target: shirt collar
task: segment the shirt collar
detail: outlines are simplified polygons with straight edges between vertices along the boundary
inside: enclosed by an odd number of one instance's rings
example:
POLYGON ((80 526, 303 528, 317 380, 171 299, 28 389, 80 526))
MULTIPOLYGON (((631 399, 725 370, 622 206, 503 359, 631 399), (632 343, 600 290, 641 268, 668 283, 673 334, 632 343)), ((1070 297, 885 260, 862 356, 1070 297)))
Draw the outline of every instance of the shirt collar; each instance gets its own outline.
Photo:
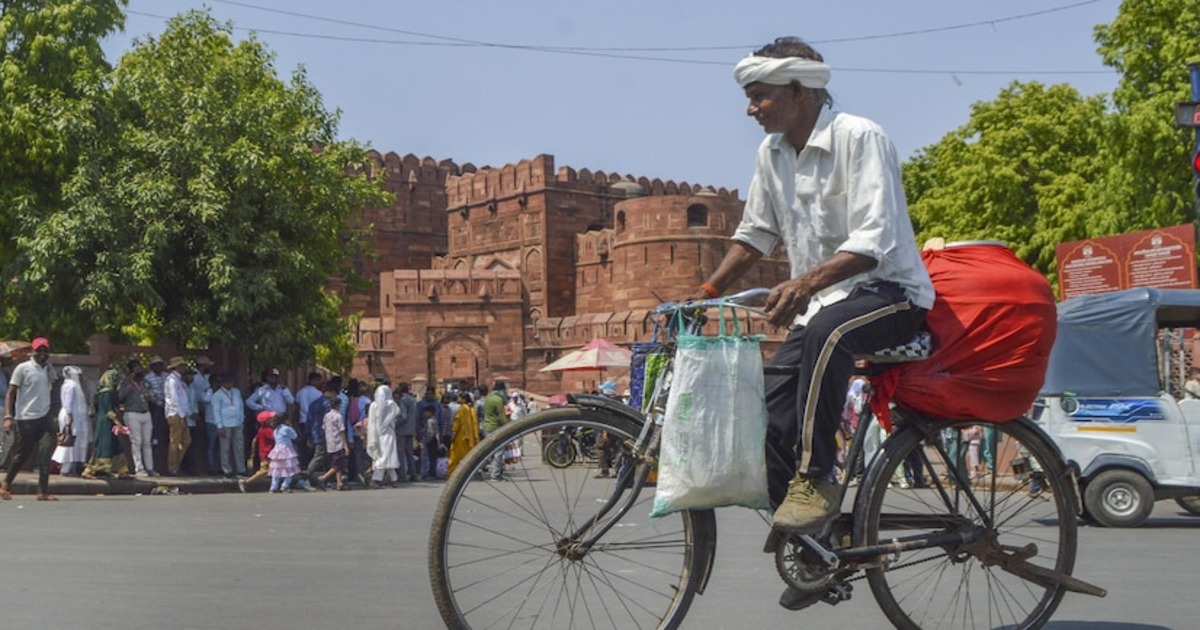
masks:
MULTIPOLYGON (((813 147, 828 152, 832 152, 832 123, 836 114, 831 108, 823 106, 818 114, 818 118, 807 142, 806 147, 813 147)), ((782 145, 786 145, 791 148, 783 133, 771 134, 770 147, 774 150, 779 150, 782 145)))

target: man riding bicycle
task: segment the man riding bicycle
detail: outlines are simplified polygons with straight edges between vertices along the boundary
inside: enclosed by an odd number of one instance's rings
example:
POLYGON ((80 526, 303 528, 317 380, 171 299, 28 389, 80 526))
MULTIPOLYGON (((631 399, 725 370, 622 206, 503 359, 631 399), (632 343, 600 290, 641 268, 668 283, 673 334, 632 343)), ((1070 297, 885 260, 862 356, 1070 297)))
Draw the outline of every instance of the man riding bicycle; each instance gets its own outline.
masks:
POLYGON ((720 265, 693 297, 716 298, 782 240, 790 262, 791 279, 771 289, 765 307, 771 324, 792 328, 769 365, 796 368, 783 375, 767 373, 765 384, 768 413, 767 466, 774 528, 796 534, 817 534, 838 510, 838 492, 832 478, 837 460, 836 434, 855 356, 902 344, 918 331, 934 301, 934 289, 916 246, 894 147, 881 128, 867 119, 834 111, 826 86, 831 74, 821 55, 799 39, 785 36, 738 62, 733 74, 749 100, 747 114, 755 118, 768 134, 758 150, 756 171, 732 245, 720 265))

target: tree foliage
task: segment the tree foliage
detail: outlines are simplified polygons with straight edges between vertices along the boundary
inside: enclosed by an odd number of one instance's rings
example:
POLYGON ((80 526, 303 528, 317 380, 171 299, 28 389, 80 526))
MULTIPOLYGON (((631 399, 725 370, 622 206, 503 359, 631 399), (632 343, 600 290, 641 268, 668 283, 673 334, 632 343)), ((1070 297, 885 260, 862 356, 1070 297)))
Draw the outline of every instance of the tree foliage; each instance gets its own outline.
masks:
POLYGON ((366 166, 366 153, 356 144, 336 141, 337 114, 325 111, 319 94, 299 68, 287 83, 277 78, 271 53, 254 37, 235 43, 229 25, 220 25, 205 12, 190 12, 171 19, 161 36, 140 41, 117 64, 106 99, 112 127, 84 147, 85 157, 64 190, 68 205, 19 235, 25 291, 74 307, 97 330, 120 335, 134 330, 143 337, 170 336, 190 345, 227 344, 264 361, 290 363, 312 359, 314 346, 345 336, 336 298, 324 290, 328 278, 344 266, 348 218, 365 206, 388 204, 382 189, 359 175, 366 166))
POLYGON ((1107 116, 1103 97, 1084 98, 1070 85, 1045 86, 1032 82, 1011 84, 993 101, 974 103, 968 123, 946 135, 940 142, 922 150, 904 166, 905 183, 914 224, 920 239, 939 236, 952 240, 996 239, 1007 242, 1021 258, 1045 271, 1053 267, 1055 243, 1077 236, 1087 223, 1077 211, 1085 190, 1099 172, 1095 158, 1103 138, 1096 125, 1107 116))
MULTIPOLYGON (((47 214, 62 208, 62 186, 79 162, 79 146, 99 133, 97 123, 103 119, 102 98, 107 73, 111 70, 100 47, 100 39, 123 25, 122 0, 0 0, 0 272, 5 279, 17 274, 15 238, 20 229, 42 222, 47 214)), ((61 312, 37 319, 20 316, 28 302, 10 292, 0 313, 0 324, 8 335, 28 335, 33 326, 66 325, 72 316, 61 312)))
POLYGON ((938 236, 953 240, 986 238, 1004 240, 1025 260, 1054 278, 1054 247, 1059 242, 1177 224, 1193 220, 1194 199, 1187 157, 1192 143, 1190 132, 1173 128, 1172 107, 1176 101, 1191 100, 1187 62, 1200 60, 1200 5, 1193 0, 1126 0, 1113 23, 1097 26, 1096 38, 1103 61, 1121 74, 1120 84, 1110 100, 1104 95, 1084 97, 1068 85, 1044 86, 1038 83, 1012 83, 993 100, 974 104, 969 122, 922 150, 904 165, 905 186, 919 239, 938 236))

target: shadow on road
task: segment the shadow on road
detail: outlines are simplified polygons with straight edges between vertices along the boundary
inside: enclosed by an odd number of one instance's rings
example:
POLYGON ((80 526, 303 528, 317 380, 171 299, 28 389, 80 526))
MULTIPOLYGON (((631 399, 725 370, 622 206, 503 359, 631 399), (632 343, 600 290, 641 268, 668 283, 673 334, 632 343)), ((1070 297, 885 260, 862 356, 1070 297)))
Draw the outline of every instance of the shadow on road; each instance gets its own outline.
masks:
POLYGON ((1123 622, 1091 621, 1080 621, 1058 620, 1049 622, 1043 627, 1047 630, 1172 630, 1164 626, 1123 622))

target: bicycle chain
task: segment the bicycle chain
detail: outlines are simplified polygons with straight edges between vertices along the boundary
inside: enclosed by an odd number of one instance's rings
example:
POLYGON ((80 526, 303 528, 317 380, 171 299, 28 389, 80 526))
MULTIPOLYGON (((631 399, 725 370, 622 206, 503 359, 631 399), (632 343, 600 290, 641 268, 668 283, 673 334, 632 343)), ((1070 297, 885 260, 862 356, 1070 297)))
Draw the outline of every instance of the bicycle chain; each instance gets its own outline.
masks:
MULTIPOLYGON (((890 567, 885 571, 897 570, 936 560, 947 557, 948 553, 941 556, 933 556, 890 567)), ((842 581, 845 583, 849 583, 858 581, 868 578, 864 570, 859 576, 844 580, 842 581)))

